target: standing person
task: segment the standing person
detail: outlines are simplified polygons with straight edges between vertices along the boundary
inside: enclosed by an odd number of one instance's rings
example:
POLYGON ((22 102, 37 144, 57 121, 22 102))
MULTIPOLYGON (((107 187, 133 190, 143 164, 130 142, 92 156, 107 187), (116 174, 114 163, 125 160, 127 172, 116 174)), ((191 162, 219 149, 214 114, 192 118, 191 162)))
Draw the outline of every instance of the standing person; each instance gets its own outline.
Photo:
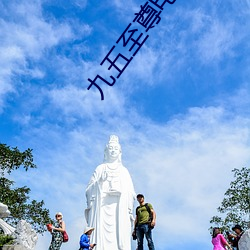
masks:
POLYGON ((241 226, 239 225, 235 225, 232 229, 236 234, 237 235, 231 234, 234 238, 234 243, 235 245, 237 250, 239 250, 239 248, 238 243, 240 239, 244 232, 241 226))
POLYGON ((216 227, 214 229, 213 227, 212 243, 214 247, 213 246, 213 250, 223 250, 227 249, 225 247, 226 245, 229 249, 233 249, 232 248, 228 242, 226 240, 221 232, 220 228, 216 227))
POLYGON ((153 241, 152 236, 152 230, 155 225, 156 221, 156 214, 151 204, 149 203, 145 203, 143 194, 138 194, 137 197, 137 201, 139 202, 139 206, 136 209, 136 216, 134 224, 134 230, 133 235, 136 234, 138 245, 138 250, 143 250, 143 244, 144 236, 145 234, 146 238, 148 245, 149 250, 155 250, 153 241), (149 222, 150 217, 151 217, 151 221, 149 222))
POLYGON ((131 177, 127 169, 123 166, 121 157, 122 153, 121 145, 120 145, 118 136, 111 135, 104 151, 104 163, 99 165, 95 170, 86 189, 87 208, 85 211, 85 217, 88 225, 90 225, 95 228, 91 236, 91 241, 97 243, 95 250, 131 250, 131 231, 134 219, 133 216, 133 207, 136 194, 135 193, 131 177))
POLYGON ((66 223, 62 220, 63 216, 61 212, 57 212, 55 216, 56 220, 56 222, 54 226, 52 224, 51 228, 52 240, 50 245, 49 250, 60 250, 61 244, 62 246, 63 238, 63 234, 62 234, 66 229, 65 224, 66 223))
POLYGON ((91 227, 86 227, 84 231, 84 232, 80 238, 80 249, 78 250, 90 250, 94 248, 96 244, 94 243, 95 244, 90 244, 90 236, 92 232, 95 229, 91 227))
POLYGON ((232 234, 227 231, 226 233, 229 244, 231 245, 233 250, 237 250, 237 243, 235 239, 236 239, 234 234, 232 234))

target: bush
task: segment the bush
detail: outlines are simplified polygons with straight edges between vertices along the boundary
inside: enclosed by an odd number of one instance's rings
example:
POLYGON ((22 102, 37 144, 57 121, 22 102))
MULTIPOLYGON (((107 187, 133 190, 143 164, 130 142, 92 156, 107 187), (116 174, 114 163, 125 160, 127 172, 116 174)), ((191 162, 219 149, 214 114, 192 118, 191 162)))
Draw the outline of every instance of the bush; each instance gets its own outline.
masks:
POLYGON ((0 247, 2 247, 4 245, 12 245, 14 242, 14 238, 12 236, 8 235, 0 234, 0 247))

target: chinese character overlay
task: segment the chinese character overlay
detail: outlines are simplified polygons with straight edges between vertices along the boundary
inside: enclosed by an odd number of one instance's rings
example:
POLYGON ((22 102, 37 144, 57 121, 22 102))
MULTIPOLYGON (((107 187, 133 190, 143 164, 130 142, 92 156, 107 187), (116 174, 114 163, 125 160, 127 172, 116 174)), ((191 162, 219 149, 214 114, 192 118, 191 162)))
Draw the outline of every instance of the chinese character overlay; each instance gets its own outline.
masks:
MULTIPOLYGON (((112 82, 111 83, 98 74, 96 76, 92 81, 89 77, 88 80, 91 84, 88 86, 87 91, 93 86, 97 88, 101 96, 101 100, 104 100, 104 96, 103 91, 98 84, 103 83, 105 83, 109 86, 113 86, 116 82, 115 77, 119 78, 136 55, 146 41, 150 35, 145 35, 136 28, 131 28, 132 24, 130 23, 123 32, 116 42, 117 46, 121 41, 124 48, 129 44, 129 52, 133 53, 132 56, 128 57, 120 53, 116 54, 114 51, 116 45, 113 46, 104 58, 100 64, 101 66, 109 64, 107 70, 114 69, 119 73, 114 77, 111 75, 112 82)), ((141 10, 137 13, 135 13, 135 17, 132 23, 137 23, 143 27, 147 33, 151 29, 158 25, 161 20, 160 13, 161 15, 165 3, 174 4, 176 0, 148 0, 145 4, 140 6, 141 10)))

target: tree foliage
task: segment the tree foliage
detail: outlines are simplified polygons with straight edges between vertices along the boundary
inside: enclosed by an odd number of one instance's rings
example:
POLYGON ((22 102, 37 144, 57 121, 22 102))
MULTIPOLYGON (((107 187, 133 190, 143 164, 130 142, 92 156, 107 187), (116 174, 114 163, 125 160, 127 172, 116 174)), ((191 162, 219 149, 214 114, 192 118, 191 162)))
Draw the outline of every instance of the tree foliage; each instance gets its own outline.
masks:
POLYGON ((23 152, 19 151, 18 148, 11 148, 5 144, 0 144, 0 165, 1 169, 0 186, 0 202, 6 204, 11 212, 11 216, 4 219, 14 227, 20 219, 25 220, 32 225, 36 232, 41 233, 46 230, 45 225, 52 221, 49 215, 49 210, 44 207, 44 201, 30 200, 29 194, 31 189, 26 186, 14 188, 14 182, 4 177, 6 174, 10 174, 13 171, 22 167, 26 170, 33 168, 37 168, 33 161, 32 149, 28 149, 23 152))
POLYGON ((218 216, 213 216, 210 221, 210 223, 219 227, 225 230, 229 231, 233 225, 238 224, 242 226, 242 227, 246 229, 248 225, 250 218, 250 168, 243 167, 242 169, 233 169, 232 171, 234 174, 234 180, 230 184, 230 188, 225 192, 223 200, 221 204, 217 209, 218 212, 223 215, 222 217, 218 216))
POLYGON ((23 152, 20 151, 17 147, 13 148, 11 148, 5 144, 0 144, 0 165, 1 167, 0 172, 2 176, 4 175, 5 171, 9 174, 14 170, 15 170, 23 166, 26 171, 30 168, 36 168, 36 166, 33 162, 33 160, 32 149, 28 149, 23 152))
POLYGON ((12 236, 8 235, 0 234, 0 247, 4 246, 5 244, 8 245, 12 245, 14 242, 14 240, 12 236))

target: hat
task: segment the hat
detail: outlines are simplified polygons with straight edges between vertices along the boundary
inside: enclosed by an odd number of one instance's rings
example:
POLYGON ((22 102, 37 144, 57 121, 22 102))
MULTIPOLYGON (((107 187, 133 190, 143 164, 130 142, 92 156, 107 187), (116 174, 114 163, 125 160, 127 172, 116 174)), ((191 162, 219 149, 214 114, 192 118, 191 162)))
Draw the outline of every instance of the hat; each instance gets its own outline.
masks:
POLYGON ((90 231, 93 231, 95 229, 92 227, 86 227, 84 231, 84 235, 85 234, 90 231))
POLYGON ((63 214, 61 212, 57 212, 55 215, 55 216, 60 215, 63 217, 63 214))
POLYGON ((243 231, 241 226, 240 225, 236 225, 232 228, 233 232, 235 229, 240 229, 238 230, 243 231))

